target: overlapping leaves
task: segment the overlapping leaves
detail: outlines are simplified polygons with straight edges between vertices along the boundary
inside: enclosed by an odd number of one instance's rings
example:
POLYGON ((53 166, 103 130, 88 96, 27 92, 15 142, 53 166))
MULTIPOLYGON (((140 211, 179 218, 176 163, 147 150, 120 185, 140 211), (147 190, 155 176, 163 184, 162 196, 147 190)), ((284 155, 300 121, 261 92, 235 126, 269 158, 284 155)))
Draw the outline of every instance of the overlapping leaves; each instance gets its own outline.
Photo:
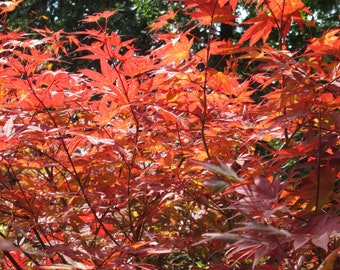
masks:
MULTIPOLYGON (((11 33, 1 35, 0 90, 0 145, 1 153, 0 246, 6 266, 21 269, 28 267, 72 267, 80 269, 103 268, 130 269, 134 267, 153 269, 178 262, 179 267, 218 265, 225 267, 254 267, 258 264, 271 269, 283 264, 287 267, 303 262, 302 256, 307 253, 329 265, 337 249, 337 211, 339 172, 339 66, 337 57, 339 36, 336 29, 310 40, 305 50, 297 54, 282 49, 293 20, 301 26, 310 24, 302 20, 301 12, 310 13, 301 1, 246 1, 256 5, 257 16, 245 23, 252 24, 236 44, 219 40, 211 28, 218 23, 234 24, 237 1, 184 1, 190 29, 174 29, 169 33, 157 33, 154 38, 161 42, 147 55, 139 57, 130 40, 125 41, 107 28, 107 20, 117 12, 109 11, 87 17, 84 22, 97 23, 98 29, 90 29, 68 35, 62 31, 53 33, 47 29, 37 31, 43 37, 35 40, 11 33), (74 74, 54 66, 66 52, 66 41, 77 45, 76 59, 89 60, 89 67, 74 74), (265 44, 274 27, 280 32, 279 50, 267 45, 259 46, 259 39, 265 44), (192 34, 192 29, 207 26, 209 36, 207 44, 192 34), (217 70, 211 63, 212 55, 226 55, 224 71, 217 70), (240 61, 248 61, 249 70, 238 71, 240 61), (79 43, 77 35, 86 35, 86 44, 79 43)), ((150 29, 160 31, 169 21, 176 20, 176 12, 161 17, 150 29)))

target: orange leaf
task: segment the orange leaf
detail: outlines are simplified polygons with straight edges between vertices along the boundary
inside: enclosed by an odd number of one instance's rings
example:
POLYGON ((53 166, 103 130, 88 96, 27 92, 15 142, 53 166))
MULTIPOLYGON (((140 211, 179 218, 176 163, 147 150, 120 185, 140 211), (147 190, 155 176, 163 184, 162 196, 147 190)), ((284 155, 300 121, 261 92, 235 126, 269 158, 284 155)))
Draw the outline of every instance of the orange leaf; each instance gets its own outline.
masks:
POLYGON ((328 270, 335 269, 335 263, 338 257, 339 257, 340 251, 340 247, 338 247, 338 248, 331 252, 322 263, 319 267, 318 270, 328 270))
POLYGON ((273 17, 271 17, 264 13, 263 13, 257 17, 244 22, 242 23, 245 24, 253 24, 242 36, 238 43, 239 44, 243 44, 246 40, 250 39, 250 41, 249 45, 252 46, 258 41, 261 39, 265 43, 269 36, 275 24, 273 17))
MULTIPOLYGON (((197 5, 197 9, 195 11, 189 12, 187 13, 192 16, 193 20, 199 20, 199 25, 209 25, 212 23, 219 23, 230 24, 234 25, 232 21, 236 18, 236 16, 232 14, 232 9, 230 6, 226 5, 225 4, 226 1, 218 1, 218 5, 215 0, 212 0, 208 2, 197 3, 197 1, 193 1, 192 3, 193 5, 197 5)), ((190 2, 192 1, 188 1, 186 2, 190 2)))
POLYGON ((0 2, 1 8, 0 6, 1 10, 0 14, 1 14, 14 11, 17 6, 22 2, 24 1, 22 0, 14 0, 10 1, 4 1, 0 2))
POLYGON ((321 102, 328 103, 329 103, 333 102, 334 98, 333 94, 331 93, 323 93, 320 97, 321 102))
POLYGON ((79 21, 88 22, 96 22, 100 19, 103 18, 107 20, 109 17, 117 13, 117 11, 115 10, 113 11, 105 11, 101 13, 95 13, 94 15, 90 15, 88 16, 84 19, 83 19, 79 21))
POLYGON ((304 3, 300 0, 270 0, 272 1, 267 1, 269 10, 273 13, 273 15, 277 21, 280 21, 282 30, 283 29, 285 25, 287 27, 285 35, 288 33, 292 19, 299 25, 302 30, 303 30, 303 23, 308 23, 302 19, 301 13, 302 11, 308 14, 312 14, 311 13, 307 8, 304 3))
POLYGON ((315 56, 315 54, 323 56, 324 54, 332 55, 339 58, 340 52, 340 29, 335 29, 328 31, 325 33, 319 38, 313 38, 307 48, 306 51, 307 52, 313 51, 315 56))
POLYGON ((152 106, 153 110, 154 108, 156 112, 165 119, 166 122, 173 123, 179 123, 183 128, 188 129, 189 129, 188 124, 186 121, 175 114, 158 106, 152 106))
POLYGON ((169 23, 168 21, 174 19, 177 13, 172 10, 170 10, 169 13, 163 15, 159 17, 157 21, 153 23, 151 23, 153 24, 149 27, 151 32, 152 31, 158 30, 169 23))
POLYGON ((237 5, 239 0, 229 0, 229 3, 234 13, 235 12, 236 12, 237 5))
POLYGON ((154 51, 156 55, 160 57, 163 65, 171 64, 175 64, 175 66, 178 66, 190 56, 190 50, 192 46, 193 42, 193 39, 189 40, 184 34, 180 34, 180 36, 169 43, 165 45, 154 51))

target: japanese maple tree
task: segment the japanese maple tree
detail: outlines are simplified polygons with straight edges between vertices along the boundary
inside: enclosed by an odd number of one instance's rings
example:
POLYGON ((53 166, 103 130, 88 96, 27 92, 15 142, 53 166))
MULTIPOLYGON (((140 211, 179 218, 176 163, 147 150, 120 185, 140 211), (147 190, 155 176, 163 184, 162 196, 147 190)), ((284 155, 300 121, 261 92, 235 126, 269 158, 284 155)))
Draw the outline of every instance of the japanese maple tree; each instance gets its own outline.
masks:
MULTIPOLYGON (((108 11, 87 16, 81 22, 88 25, 87 30, 70 33, 46 29, 32 29, 32 34, 6 29, 0 34, 0 127, 0 260, 2 269, 294 269, 334 269, 339 266, 339 228, 340 132, 340 28, 330 29, 318 37, 311 36, 300 50, 292 51, 287 42, 292 25, 297 24, 303 32, 315 26, 311 13, 302 0, 185 0, 178 3, 185 16, 179 16, 176 10, 163 15, 148 28, 155 42, 146 56, 134 48, 134 40, 126 40, 108 28, 108 21, 120 11, 108 11), (241 23, 246 29, 239 39, 220 40, 219 35, 221 23, 238 27, 237 10, 240 6, 253 9, 255 16, 241 23), (68 71, 66 59, 86 63, 86 67, 73 72, 68 71)), ((5 25, 7 13, 18 7, 21 1, 1 1, 1 20, 5 25)))

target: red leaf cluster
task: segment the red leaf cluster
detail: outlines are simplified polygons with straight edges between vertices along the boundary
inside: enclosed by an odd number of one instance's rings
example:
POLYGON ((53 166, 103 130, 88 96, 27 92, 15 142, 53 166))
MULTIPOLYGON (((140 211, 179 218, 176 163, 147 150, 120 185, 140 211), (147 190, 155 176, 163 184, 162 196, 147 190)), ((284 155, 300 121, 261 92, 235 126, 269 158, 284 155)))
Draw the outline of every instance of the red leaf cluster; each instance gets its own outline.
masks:
POLYGON ((35 40, 29 35, 8 32, 0 35, 0 244, 2 269, 35 269, 159 269, 203 267, 214 269, 285 269, 327 267, 336 266, 339 247, 339 200, 340 158, 339 116, 340 98, 339 29, 331 29, 319 37, 306 41, 306 49, 296 53, 285 49, 285 40, 294 20, 301 28, 312 25, 302 19, 302 12, 311 14, 300 0, 279 0, 245 1, 256 6, 257 16, 244 23, 251 25, 237 42, 219 40, 214 28, 217 23, 235 24, 236 8, 240 1, 184 0, 189 27, 180 28, 174 11, 160 17, 150 29, 159 45, 143 56, 136 51, 131 40, 124 40, 118 35, 109 31, 107 21, 117 12, 109 11, 85 17, 84 23, 95 23, 97 28, 69 34, 63 31, 35 30, 39 35, 35 40), (65 45, 76 46, 74 60, 88 61, 88 67, 71 72, 61 68, 63 56, 70 55, 65 45), (274 27, 281 33, 276 48, 265 43, 274 27), (194 29, 206 28, 208 37, 200 39, 192 34, 194 29), (223 70, 217 68, 216 57, 223 63, 223 70), (85 34, 87 43, 80 41, 85 34), (170 23, 170 31, 163 30, 170 23))

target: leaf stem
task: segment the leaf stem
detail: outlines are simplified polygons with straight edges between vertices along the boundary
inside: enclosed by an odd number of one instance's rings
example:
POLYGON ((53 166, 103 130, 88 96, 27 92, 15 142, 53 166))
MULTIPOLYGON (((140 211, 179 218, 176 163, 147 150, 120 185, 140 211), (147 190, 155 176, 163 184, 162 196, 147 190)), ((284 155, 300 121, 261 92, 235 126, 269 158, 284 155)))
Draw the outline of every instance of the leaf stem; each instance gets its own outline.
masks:
MULTIPOLYGON (((67 158, 70 163, 73 173, 71 172, 72 175, 76 181, 80 189, 80 191, 84 199, 90 210, 93 214, 96 220, 103 229, 104 231, 113 242, 118 246, 119 246, 119 244, 114 238, 108 230, 107 230, 102 221, 97 215, 96 211, 93 209, 92 204, 88 197, 86 193, 85 188, 79 176, 79 174, 76 168, 70 153, 68 149, 62 134, 58 134, 60 135, 60 140, 62 147, 64 150, 66 154, 67 158)), ((31 90, 34 96, 43 107, 48 114, 55 128, 58 128, 58 125, 54 118, 47 108, 43 101, 39 98, 34 89, 34 88, 29 79, 27 79, 28 82, 31 90)))
POLYGON ((214 5, 213 7, 213 11, 211 16, 211 20, 208 33, 207 46, 206 62, 205 67, 204 82, 202 87, 203 91, 203 109, 201 121, 201 127, 200 132, 201 130, 201 135, 205 151, 208 159, 210 160, 211 158, 205 132, 205 128, 207 119, 207 93, 208 69, 209 65, 208 64, 210 57, 211 42, 211 38, 214 20, 213 18, 216 8, 218 1, 216 0, 214 5))
POLYGON ((5 256, 6 257, 10 260, 14 267, 18 270, 23 270, 23 269, 18 263, 11 255, 10 252, 4 250, 2 251, 5 256))
MULTIPOLYGON (((130 232, 132 233, 133 237, 132 237, 134 241, 138 240, 139 236, 139 231, 134 228, 132 212, 131 193, 132 170, 132 168, 135 162, 135 158, 137 154, 138 150, 139 132, 140 124, 136 113, 132 105, 129 97, 128 92, 124 84, 121 73, 118 69, 116 65, 112 66, 115 70, 118 76, 117 76, 122 86, 124 93, 124 94, 129 105, 130 111, 134 120, 136 127, 134 138, 134 147, 132 156, 130 162, 130 164, 127 164, 128 174, 127 190, 128 200, 127 207, 128 205, 128 216, 129 220, 130 232)), ((105 45, 108 46, 107 42, 105 45)))
MULTIPOLYGON (((284 26, 283 25, 284 9, 286 5, 286 0, 284 0, 282 4, 282 8, 279 6, 282 12, 280 20, 280 23, 278 19, 278 18, 275 17, 275 15, 268 2, 268 0, 266 0, 264 1, 273 17, 276 25, 278 29, 279 33, 279 50, 282 50, 283 46, 285 43, 284 39, 285 39, 283 35, 284 34, 283 31, 284 26)), ((279 5, 278 3, 274 1, 277 5, 279 5)))
POLYGON ((322 136, 321 131, 322 133, 321 123, 322 119, 321 110, 321 105, 318 110, 318 119, 319 123, 318 130, 318 141, 317 160, 317 185, 316 196, 315 211, 315 215, 318 215, 318 210, 320 206, 320 198, 319 200, 320 195, 321 177, 321 152, 322 136))

